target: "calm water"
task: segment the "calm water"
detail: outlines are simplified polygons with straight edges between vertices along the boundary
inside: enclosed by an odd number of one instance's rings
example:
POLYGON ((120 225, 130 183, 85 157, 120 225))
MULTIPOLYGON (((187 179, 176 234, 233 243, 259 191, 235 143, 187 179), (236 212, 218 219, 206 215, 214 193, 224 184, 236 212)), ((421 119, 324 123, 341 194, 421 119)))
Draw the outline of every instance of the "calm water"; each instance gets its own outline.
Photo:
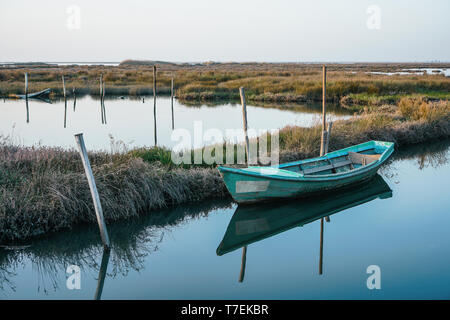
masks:
POLYGON ((442 74, 447 77, 450 77, 450 69, 446 68, 412 68, 410 69, 401 69, 404 71, 390 72, 376 72, 378 71, 366 72, 369 73, 373 74, 392 75, 411 75, 415 74, 418 75, 423 75, 425 71, 426 75, 440 75, 442 74))
POLYGON ((450 223, 448 191, 450 187, 450 141, 399 151, 391 161, 380 170, 381 175, 370 184, 317 199, 291 201, 260 207, 238 207, 229 201, 214 201, 162 211, 157 214, 108 226, 114 249, 109 257, 104 255, 96 227, 83 227, 29 243, 27 247, 0 251, 0 297, 6 299, 24 298, 41 299, 93 299, 96 294, 105 299, 168 299, 213 298, 234 299, 247 298, 270 299, 361 298, 365 299, 398 298, 450 298, 450 255, 450 223), (66 286, 66 267, 77 264, 81 269, 81 290, 69 290, 66 286), (366 268, 375 264, 381 268, 381 290, 368 290, 366 268), (324 222, 322 266, 323 274, 319 276, 320 242, 320 218, 328 215, 332 221, 324 222), (245 272, 240 283, 243 245, 247 248, 245 272))
MULTIPOLYGON (((106 124, 102 124, 100 101, 88 96, 76 100, 75 109, 73 100, 68 100, 66 113, 65 102, 60 100, 50 104, 37 100, 29 100, 28 113, 28 123, 26 105, 24 100, 0 100, 0 134, 13 136, 15 141, 28 146, 38 144, 52 146, 75 147, 74 134, 83 132, 88 150, 111 150, 111 136, 117 141, 123 142, 128 148, 140 146, 153 146, 155 141, 153 97, 146 97, 143 104, 143 99, 109 99, 105 101, 106 117, 106 124), (66 119, 66 127, 63 126, 66 119)), ((242 129, 242 110, 240 105, 231 103, 214 105, 203 104, 195 106, 183 105, 174 99, 174 129, 187 129, 191 134, 194 143, 193 131, 196 123, 200 125, 203 133, 212 128, 219 129, 224 135, 226 129, 242 129)), ((318 122, 321 116, 321 104, 309 104, 307 105, 275 105, 257 106, 249 105, 247 109, 249 128, 257 130, 277 129, 289 125, 310 126, 318 122)), ((157 101, 156 114, 157 142, 158 146, 174 147, 179 141, 171 139, 172 131, 172 115, 170 98, 160 97, 157 101)), ((336 119, 348 118, 351 114, 340 108, 335 110, 330 106, 329 119, 336 119)), ((209 144, 206 140, 203 144, 209 144)))

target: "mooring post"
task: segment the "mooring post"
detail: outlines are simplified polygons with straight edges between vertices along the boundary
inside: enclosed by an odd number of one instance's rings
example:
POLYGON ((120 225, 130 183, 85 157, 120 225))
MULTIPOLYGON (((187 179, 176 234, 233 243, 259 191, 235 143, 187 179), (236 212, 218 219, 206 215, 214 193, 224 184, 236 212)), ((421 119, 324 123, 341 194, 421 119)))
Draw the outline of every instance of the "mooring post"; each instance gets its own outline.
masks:
POLYGON ((102 81, 103 82, 102 74, 100 74, 100 81, 99 79, 100 83, 100 97, 102 100, 103 92, 102 94, 103 87, 102 81))
POLYGON ((239 278, 239 282, 243 282, 245 274, 246 261, 247 247, 248 246, 244 246, 242 249, 242 253, 241 268, 239 278))
POLYGON ((153 93, 154 101, 154 105, 156 105, 156 74, 157 76, 156 72, 157 68, 156 70, 156 65, 154 65, 153 68, 153 93))
POLYGON ((326 132, 326 67, 327 66, 323 65, 323 84, 322 105, 322 132, 321 141, 320 156, 323 156, 325 153, 325 142, 327 133, 326 132))
POLYGON ((110 242, 104 218, 101 204, 95 181, 94 177, 85 146, 83 135, 82 133, 74 135, 77 145, 83 164, 90 189, 93 201, 98 224, 99 226, 102 241, 105 248, 110 249, 110 242))
POLYGON ((171 104, 172 120, 172 130, 174 130, 174 111, 173 107, 174 93, 174 79, 172 76, 171 81, 171 104))
POLYGON ((29 109, 28 100, 27 98, 25 99, 26 105, 26 118, 27 118, 26 122, 29 123, 29 109))
POLYGON ((63 90, 63 94, 65 101, 66 99, 66 91, 65 82, 64 75, 62 75, 62 80, 63 90))
POLYGON ((245 89, 242 87, 240 87, 240 94, 242 107, 243 117, 243 125, 245 137, 246 154, 247 158, 247 166, 251 163, 250 160, 249 145, 249 141, 247 129, 248 129, 247 120, 246 100, 245 95, 245 89))
POLYGON ((67 112, 67 100, 66 89, 64 75, 62 75, 63 94, 64 98, 65 107, 64 116, 64 128, 66 128, 67 112))
POLYGON ((29 113, 28 96, 28 73, 25 73, 25 94, 26 110, 26 118, 27 118, 26 122, 29 123, 29 113))
POLYGON ((28 97, 28 73, 25 73, 25 98, 27 101, 28 97))

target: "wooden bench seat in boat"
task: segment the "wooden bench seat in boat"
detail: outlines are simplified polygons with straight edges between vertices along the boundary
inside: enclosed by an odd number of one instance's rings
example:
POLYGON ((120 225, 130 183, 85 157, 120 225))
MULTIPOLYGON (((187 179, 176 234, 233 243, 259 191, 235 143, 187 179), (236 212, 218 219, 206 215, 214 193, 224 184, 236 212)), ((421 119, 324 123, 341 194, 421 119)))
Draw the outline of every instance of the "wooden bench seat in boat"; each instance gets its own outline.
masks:
POLYGON ((338 168, 349 165, 351 170, 353 168, 353 164, 363 165, 367 165, 379 159, 381 155, 379 154, 363 154, 355 152, 348 152, 348 155, 345 160, 334 163, 331 163, 327 165, 308 168, 303 169, 302 171, 304 175, 309 175, 328 170, 332 170, 338 168))

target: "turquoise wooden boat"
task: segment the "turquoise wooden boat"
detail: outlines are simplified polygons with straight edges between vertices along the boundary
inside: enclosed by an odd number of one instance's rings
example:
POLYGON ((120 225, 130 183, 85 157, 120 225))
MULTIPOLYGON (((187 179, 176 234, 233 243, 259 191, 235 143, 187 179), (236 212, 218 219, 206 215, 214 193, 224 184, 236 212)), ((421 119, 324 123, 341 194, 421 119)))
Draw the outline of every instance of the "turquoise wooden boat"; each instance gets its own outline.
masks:
POLYGON ((307 196, 332 190, 370 179, 375 175, 381 165, 390 157, 394 150, 394 142, 371 141, 328 153, 320 157, 287 163, 276 166, 254 166, 246 168, 237 168, 222 166, 218 167, 228 190, 236 202, 242 204, 286 198, 307 196))
POLYGON ((333 215, 347 209, 378 199, 386 199, 392 197, 392 191, 388 185, 380 175, 376 174, 368 183, 363 183, 343 188, 324 196, 284 201, 275 203, 270 203, 258 204, 250 206, 238 206, 228 225, 227 229, 223 238, 216 251, 219 256, 273 236, 294 228, 303 226, 319 219, 333 215))

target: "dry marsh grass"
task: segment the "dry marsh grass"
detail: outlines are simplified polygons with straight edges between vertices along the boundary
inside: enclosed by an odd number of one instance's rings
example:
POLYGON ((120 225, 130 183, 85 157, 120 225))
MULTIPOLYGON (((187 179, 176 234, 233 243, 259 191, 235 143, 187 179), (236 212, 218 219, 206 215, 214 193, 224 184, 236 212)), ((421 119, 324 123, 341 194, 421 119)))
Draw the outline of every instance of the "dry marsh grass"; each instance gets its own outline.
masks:
MULTIPOLYGON (((175 79, 176 96, 184 100, 239 99, 238 87, 245 86, 249 101, 296 102, 320 100, 322 92, 321 64, 283 63, 230 63, 170 64, 157 62, 158 68, 157 90, 159 94, 170 94, 170 77, 175 79)), ((50 87, 56 95, 62 95, 61 74, 65 75, 67 88, 76 88, 77 92, 99 95, 98 80, 102 73, 106 83, 106 95, 141 95, 152 94, 153 73, 152 65, 129 62, 116 66, 44 66, 39 67, 23 66, 7 68, 0 68, 0 95, 18 94, 24 91, 24 72, 28 72, 30 77, 30 91, 37 91, 50 87)), ((450 78, 441 74, 425 75, 385 75, 367 73, 372 71, 386 72, 419 67, 448 68, 449 64, 332 64, 328 65, 327 100, 338 102, 347 97, 347 102, 353 100, 371 103, 371 99, 366 96, 389 96, 396 95, 419 94, 444 95, 447 99, 450 89, 450 78)))

